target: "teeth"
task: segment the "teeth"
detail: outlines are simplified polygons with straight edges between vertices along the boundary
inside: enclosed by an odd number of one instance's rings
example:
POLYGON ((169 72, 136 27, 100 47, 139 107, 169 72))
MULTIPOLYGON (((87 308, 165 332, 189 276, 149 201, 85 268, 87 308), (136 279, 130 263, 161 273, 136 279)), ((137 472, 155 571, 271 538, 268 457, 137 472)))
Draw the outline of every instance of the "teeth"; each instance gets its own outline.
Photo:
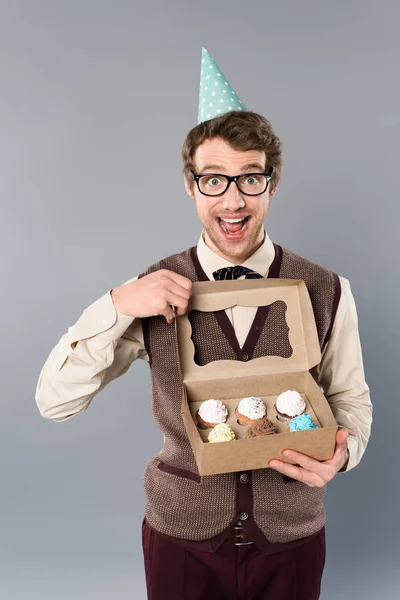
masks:
POLYGON ((234 219, 221 218, 221 220, 229 223, 238 223, 244 220, 244 218, 234 219))
POLYGON ((220 225, 224 232, 227 233, 228 233, 225 226, 224 225, 224 221, 230 223, 237 223, 242 222, 243 224, 240 230, 241 231, 245 228, 247 223, 246 220, 246 216, 245 218, 239 219, 226 219, 220 218, 220 225))

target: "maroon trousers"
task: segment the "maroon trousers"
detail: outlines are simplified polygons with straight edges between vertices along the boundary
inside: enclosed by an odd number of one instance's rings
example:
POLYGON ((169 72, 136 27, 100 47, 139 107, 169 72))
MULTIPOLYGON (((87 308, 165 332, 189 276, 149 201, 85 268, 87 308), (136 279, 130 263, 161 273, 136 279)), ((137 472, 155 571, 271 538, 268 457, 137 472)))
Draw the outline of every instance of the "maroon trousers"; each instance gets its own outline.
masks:
POLYGON ((168 539, 157 532, 144 520, 142 526, 142 540, 148 600, 319 600, 321 580, 325 562, 325 528, 313 539, 298 547, 267 555, 262 554, 255 544, 236 546, 233 539, 227 539, 215 553, 211 553, 194 549, 168 539))

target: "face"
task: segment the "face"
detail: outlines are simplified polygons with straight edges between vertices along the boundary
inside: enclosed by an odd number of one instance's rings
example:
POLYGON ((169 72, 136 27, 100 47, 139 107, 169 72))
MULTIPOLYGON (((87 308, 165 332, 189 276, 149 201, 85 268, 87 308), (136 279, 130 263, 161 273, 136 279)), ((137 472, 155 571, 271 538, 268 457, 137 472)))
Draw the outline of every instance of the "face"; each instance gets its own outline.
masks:
MULTIPOLYGON (((194 199, 198 216, 202 223, 205 231, 205 242, 213 251, 235 264, 243 263, 262 244, 264 237, 264 221, 268 213, 271 197, 278 187, 271 191, 268 184, 266 192, 258 196, 249 196, 241 193, 233 181, 224 195, 211 197, 200 193, 196 184, 191 190, 189 183, 185 177, 185 187, 188 195, 194 199), (239 223, 230 223, 225 219, 244 219, 239 223)), ((234 176, 242 173, 265 172, 266 168, 265 152, 259 150, 239 151, 233 149, 230 145, 219 138, 204 141, 197 149, 194 156, 194 163, 196 167, 196 173, 218 173, 234 176)))

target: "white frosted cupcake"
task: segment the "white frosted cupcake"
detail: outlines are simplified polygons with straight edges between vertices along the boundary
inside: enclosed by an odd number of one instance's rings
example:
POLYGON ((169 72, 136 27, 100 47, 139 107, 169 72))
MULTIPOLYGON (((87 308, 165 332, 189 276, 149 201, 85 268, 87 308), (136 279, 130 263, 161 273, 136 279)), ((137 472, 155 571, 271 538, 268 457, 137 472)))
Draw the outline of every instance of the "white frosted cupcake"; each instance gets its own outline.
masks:
POLYGON ((275 409, 278 415, 278 419, 283 421, 287 421, 305 412, 306 406, 306 402, 297 391, 293 390, 289 390, 282 393, 277 397, 275 405, 275 409))
POLYGON ((219 400, 214 399, 210 399, 203 402, 200 406, 196 413, 196 418, 200 428, 206 429, 207 428, 211 428, 218 424, 227 422, 228 411, 225 405, 219 400))
POLYGON ((264 403, 260 398, 252 396, 241 399, 235 411, 236 416, 240 425, 247 425, 251 424, 258 419, 263 418, 266 414, 266 407, 264 403))

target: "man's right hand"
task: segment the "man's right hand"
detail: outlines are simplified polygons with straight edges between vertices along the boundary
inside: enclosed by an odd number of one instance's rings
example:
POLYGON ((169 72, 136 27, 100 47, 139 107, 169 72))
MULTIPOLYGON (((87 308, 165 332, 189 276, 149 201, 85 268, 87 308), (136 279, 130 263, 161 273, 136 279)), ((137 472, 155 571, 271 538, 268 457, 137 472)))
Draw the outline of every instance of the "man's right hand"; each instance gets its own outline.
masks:
POLYGON ((175 313, 172 307, 176 307, 176 314, 181 315, 185 314, 191 293, 192 283, 189 279, 169 270, 162 269, 113 289, 111 294, 114 305, 117 311, 132 317, 139 318, 161 315, 165 316, 168 323, 174 322, 175 313))

